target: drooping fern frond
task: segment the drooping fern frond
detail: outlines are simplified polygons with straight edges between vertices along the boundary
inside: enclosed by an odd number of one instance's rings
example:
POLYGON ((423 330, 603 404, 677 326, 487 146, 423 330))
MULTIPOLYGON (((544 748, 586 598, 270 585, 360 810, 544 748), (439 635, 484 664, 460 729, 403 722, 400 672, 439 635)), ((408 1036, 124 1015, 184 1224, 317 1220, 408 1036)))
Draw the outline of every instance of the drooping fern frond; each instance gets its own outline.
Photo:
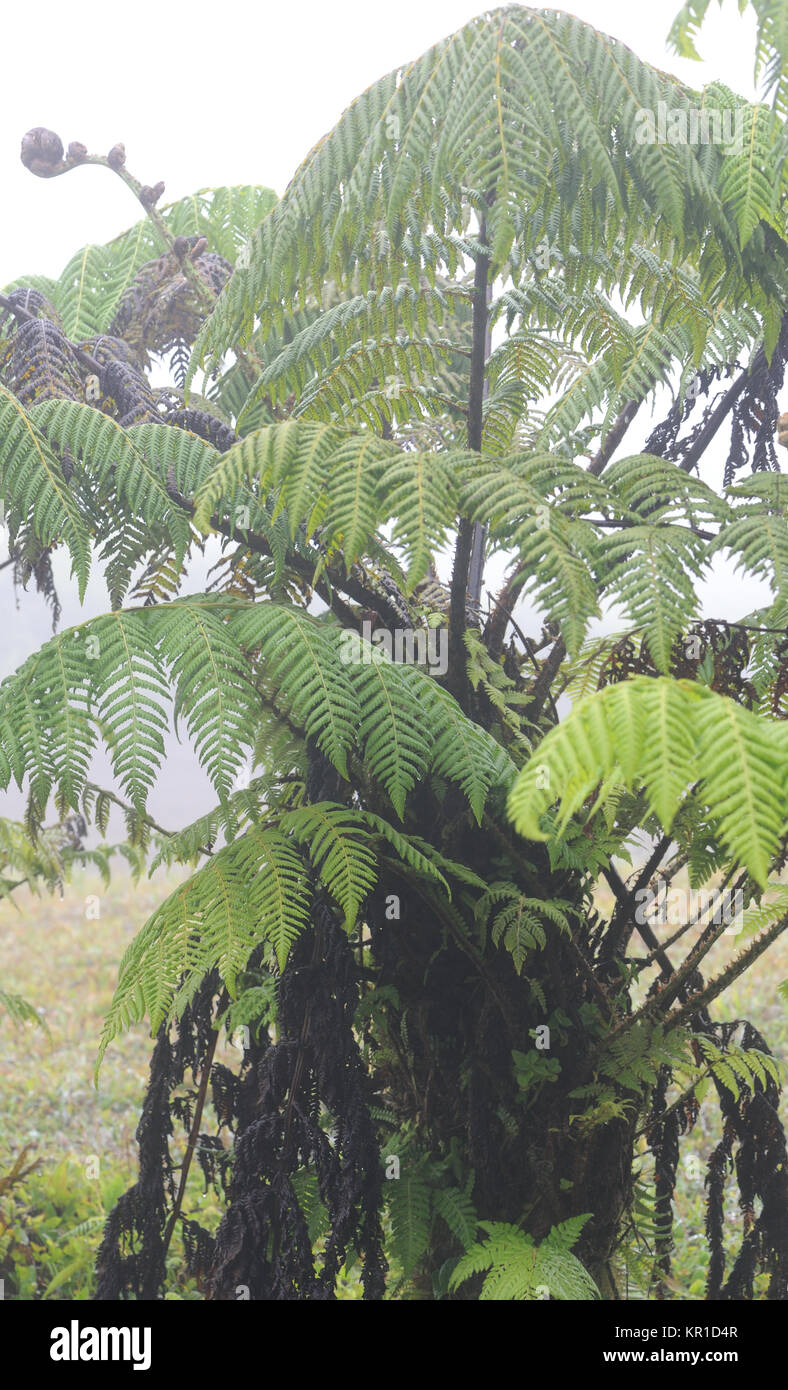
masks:
POLYGON ((431 764, 436 732, 425 717, 420 698, 422 687, 415 672, 410 668, 386 660, 378 650, 358 641, 358 659, 349 661, 344 669, 364 711, 359 733, 363 757, 372 774, 385 788, 397 813, 403 815, 407 795, 424 776, 431 764))
POLYGON ((706 548, 703 541, 686 528, 675 526, 632 526, 607 539, 604 554, 604 585, 607 595, 624 608, 634 625, 642 630, 655 665, 662 673, 669 670, 672 651, 676 637, 686 630, 698 613, 699 601, 696 585, 703 577, 706 548))
POLYGON ((358 813, 336 803, 316 802, 287 813, 279 823, 283 834, 291 833, 298 844, 307 847, 309 855, 324 885, 343 911, 345 930, 350 930, 355 923, 360 905, 374 886, 377 879, 375 855, 370 845, 370 835, 358 813))
POLYGON ((103 1030, 98 1063, 111 1040, 132 1023, 148 1016, 153 1033, 171 1012, 177 1017, 191 1000, 203 979, 214 969, 233 998, 237 979, 255 946, 266 942, 281 973, 295 940, 308 926, 314 885, 309 869, 343 910, 345 931, 353 930, 360 907, 374 889, 378 878, 378 842, 386 842, 395 852, 399 869, 406 863, 448 899, 451 893, 445 873, 459 872, 467 882, 481 888, 481 881, 412 838, 401 834, 380 817, 325 800, 290 810, 262 824, 258 821, 216 853, 156 910, 131 944, 121 962, 117 987, 103 1030))
POLYGON ((699 795, 730 854, 744 865, 761 886, 766 883, 770 861, 788 824, 788 801, 785 788, 786 741, 784 724, 757 717, 728 698, 694 682, 638 677, 617 684, 578 702, 563 722, 549 732, 518 777, 509 797, 509 811, 517 829, 529 838, 547 839, 539 819, 556 801, 560 801, 559 834, 600 785, 643 786, 650 807, 668 831, 689 786, 700 781, 699 795))
MULTIPOLYGON (((786 80, 786 65, 788 61, 788 9, 784 0, 739 0, 740 14, 750 5, 756 17, 757 32, 754 75, 756 83, 761 80, 765 96, 771 97, 774 109, 784 116, 788 110, 788 84, 786 80)), ((688 0, 674 19, 668 38, 675 51, 683 57, 700 59, 695 40, 709 11, 712 0, 688 0)))
POLYGON ((788 492, 781 475, 759 474, 727 490, 735 503, 729 524, 722 528, 710 552, 727 551, 735 558, 737 568, 770 582, 776 600, 784 602, 788 594, 788 525, 785 514, 788 492))
POLYGON ((48 1032, 48 1027, 42 1015, 28 1002, 20 995, 0 989, 0 1009, 14 1025, 19 1026, 28 1022, 32 1023, 48 1032))
POLYGON ((183 1010, 206 974, 216 968, 231 992, 256 943, 269 940, 282 967, 291 944, 308 924, 310 900, 305 862, 295 846, 275 829, 254 829, 216 854, 157 909, 132 942, 121 961, 115 995, 105 1021, 99 1049, 98 1066, 110 1041, 133 1022, 148 1017, 154 1034, 171 1009, 183 1010))
POLYGON ((162 425, 135 426, 127 431, 114 420, 87 405, 51 401, 32 410, 31 419, 48 439, 61 448, 67 447, 81 465, 86 481, 83 493, 90 499, 98 491, 99 498, 115 494, 134 524, 119 528, 105 512, 98 526, 99 538, 105 540, 105 556, 110 557, 109 580, 114 598, 121 599, 141 552, 137 544, 137 526, 147 533, 165 532, 169 539, 175 564, 181 566, 192 536, 189 515, 174 502, 166 486, 170 469, 177 487, 190 488, 206 473, 216 451, 190 434, 162 425))
POLYGON ((60 810, 78 809, 98 737, 107 747, 116 777, 137 812, 142 812, 164 759, 164 735, 172 705, 176 719, 183 716, 199 758, 221 800, 226 801, 242 764, 257 743, 261 700, 285 723, 316 744, 346 778, 350 753, 358 754, 402 815, 406 796, 430 769, 461 786, 478 818, 491 787, 506 782, 513 768, 500 744, 465 716, 451 695, 420 669, 384 659, 379 650, 360 643, 360 659, 347 661, 337 627, 315 618, 296 605, 238 600, 202 595, 147 607, 115 611, 55 636, 0 686, 0 783, 28 784, 32 817, 40 823, 53 790, 60 810))
POLYGON ((431 553, 442 544, 455 517, 452 475, 453 459, 401 450, 396 444, 380 439, 370 432, 354 433, 329 424, 293 421, 252 432, 220 459, 196 495, 195 524, 208 530, 212 513, 226 509, 227 501, 245 483, 254 481, 263 492, 276 495, 276 511, 286 509, 292 537, 304 525, 308 538, 319 525, 323 544, 340 546, 347 567, 369 548, 377 528, 390 520, 407 557, 410 584, 416 583, 427 570, 431 553))
MULTIPOLYGON (((282 346, 250 393, 239 419, 239 429, 262 396, 283 404, 292 392, 296 399, 295 414, 327 419, 341 417, 354 402, 377 399, 377 409, 366 418, 375 425, 383 419, 406 419, 414 412, 400 410, 398 402, 412 399, 414 391, 442 391, 445 399, 451 399, 450 383, 442 364, 452 360, 452 340, 444 330, 444 321, 465 304, 461 286, 442 288, 426 281, 416 289, 407 283, 339 301, 315 317, 282 346)), ((461 348, 467 354, 469 344, 467 330, 459 335, 461 348)))
POLYGON ((90 539, 89 526, 66 480, 62 463, 15 395, 0 384, 0 499, 3 503, 12 541, 20 546, 22 553, 38 554, 40 548, 66 540, 72 557, 72 569, 78 580, 80 597, 84 596, 90 570, 90 539))

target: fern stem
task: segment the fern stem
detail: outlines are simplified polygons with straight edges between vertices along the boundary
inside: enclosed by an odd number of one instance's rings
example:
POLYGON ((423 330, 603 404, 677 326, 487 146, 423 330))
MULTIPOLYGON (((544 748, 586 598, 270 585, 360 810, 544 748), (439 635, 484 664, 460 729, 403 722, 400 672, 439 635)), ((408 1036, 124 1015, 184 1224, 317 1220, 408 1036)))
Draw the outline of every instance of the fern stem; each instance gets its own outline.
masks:
MULTIPOLYGON (((314 580, 315 568, 310 559, 288 550, 286 563, 311 585, 331 610, 336 612, 347 625, 358 626, 355 615, 337 597, 336 590, 340 589, 357 602, 377 612, 384 622, 402 624, 402 614, 394 602, 388 602, 386 596, 364 586, 354 574, 345 574, 325 566, 323 571, 327 580, 314 580)), ((210 522, 212 529, 231 540, 239 539, 254 553, 269 558, 272 554, 270 545, 266 539, 253 531, 234 528, 214 515, 210 522)), ((192 516, 195 510, 195 503, 178 491, 171 479, 167 483, 167 493, 176 504, 192 516)))
POLYGON ((524 711, 524 718, 535 725, 545 704, 552 698, 551 693, 553 682, 558 674, 561 664, 566 654, 566 648, 563 638, 558 638, 543 665, 540 673, 533 686, 531 702, 524 711))
MULTIPOLYGON (((179 1184, 174 1205, 165 1230, 161 1258, 161 1267, 164 1267, 172 1236, 183 1205, 188 1177, 192 1161, 197 1145, 213 1060, 218 1042, 219 1030, 217 1025, 210 1043, 204 1061, 198 1089, 194 1116, 180 1172, 179 1184)), ((224 1006, 220 999, 219 1009, 224 1006)))
POLYGON ((771 926, 763 935, 759 937, 743 952, 731 962, 729 966, 702 989, 688 999, 679 1010, 667 1017, 666 1028, 672 1028, 681 1024, 692 1015, 706 1008, 754 963, 759 957, 782 933, 788 926, 788 913, 771 926))
POLYGON ((484 637, 489 654, 495 659, 500 655, 508 624, 512 619, 513 610, 520 592, 527 578, 527 568, 521 560, 515 567, 512 573, 495 598, 493 611, 486 625, 484 637))
POLYGON ((608 432, 599 451, 586 470, 595 477, 601 475, 636 415, 641 403, 640 401, 631 400, 626 403, 608 432))
MULTIPOLYGON (((477 603, 481 592, 484 533, 482 526, 463 517, 460 521, 455 549, 451 586, 448 648, 449 652, 449 685, 456 697, 464 707, 467 702, 468 684, 465 669, 464 634, 468 597, 477 603), (472 568, 476 594, 469 594, 469 583, 472 568)), ((480 452, 482 444, 486 357, 489 350, 489 308, 491 287, 489 283, 489 255, 479 254, 475 260, 472 320, 472 334, 467 413, 467 441, 469 449, 480 452)), ((486 222, 483 216, 480 220, 479 239, 482 245, 486 245, 486 222)))

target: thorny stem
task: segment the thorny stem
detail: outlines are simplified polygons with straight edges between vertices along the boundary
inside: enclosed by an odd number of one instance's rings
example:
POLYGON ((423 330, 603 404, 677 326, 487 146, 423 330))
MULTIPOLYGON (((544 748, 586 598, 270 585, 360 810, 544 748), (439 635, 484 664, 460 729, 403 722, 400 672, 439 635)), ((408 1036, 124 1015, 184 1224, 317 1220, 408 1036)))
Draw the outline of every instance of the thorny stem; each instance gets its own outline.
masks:
POLYGON ((566 654, 566 648, 563 638, 558 637, 550 653, 546 659, 532 689, 531 696, 531 702, 524 712, 526 718, 535 725, 544 706, 551 697, 552 686, 562 662, 566 654))
MULTIPOLYGON (((726 929, 728 924, 721 920, 714 931, 714 922, 707 925, 698 941, 677 970, 670 966, 670 975, 662 989, 656 994, 648 998, 624 1025, 619 1026, 611 1037, 632 1026, 649 1015, 662 1015, 673 1028, 677 1017, 685 1017, 687 1013, 697 1011, 688 1009, 689 1001, 673 1014, 667 1012, 671 1004, 691 977, 703 959, 726 929)), ((718 979, 735 980, 747 967, 746 963, 735 969, 736 963, 750 959, 749 949, 734 962, 718 979)), ((644 927, 639 927, 640 936, 646 940, 656 958, 662 963, 660 952, 664 953, 652 931, 652 941, 648 941, 644 933, 644 927)), ((705 998, 707 989, 712 988, 715 982, 692 997, 699 1001, 705 998)), ((734 890, 744 882, 747 874, 742 874, 734 886, 734 890)), ((788 925, 788 914, 781 920, 783 927, 788 925)), ((716 990, 709 998, 714 999, 721 990, 716 990)), ((751 958, 755 960, 762 950, 758 950, 751 958)), ((764 946, 773 938, 767 934, 764 946)), ((706 1005, 698 1003, 698 1010, 706 1005)))
MULTIPOLYGON (((609 962, 617 952, 625 946, 630 934, 629 928, 632 924, 639 925, 633 908, 638 895, 642 888, 650 882, 653 874, 670 847, 671 841, 669 836, 664 836, 657 844, 631 887, 623 884, 626 900, 617 896, 618 908, 610 925, 602 949, 602 958, 609 962)), ((657 957, 664 953, 664 947, 657 947, 657 957)), ((664 960, 670 965, 668 956, 664 956, 664 960)))
POLYGON ((507 625, 512 619, 513 610, 520 591, 527 579, 527 571, 524 563, 520 561, 494 600, 494 608, 486 626, 484 635, 489 654, 495 658, 499 655, 505 638, 507 625))
MULTIPOLYGON (((667 977, 673 977, 674 968, 664 950, 661 946, 649 924, 634 921, 639 934, 649 949, 654 951, 663 974, 667 977)), ((632 914, 633 898, 611 863, 604 871, 604 875, 614 893, 620 910, 625 914, 632 914)), ((634 1020, 635 1016, 620 1027, 629 1026, 634 1020)))
MULTIPOLYGON (((701 918, 707 915, 713 916, 716 911, 726 887, 732 875, 732 870, 729 870, 711 903, 700 910, 685 923, 677 929, 675 933, 661 943, 661 949, 667 949, 700 922, 701 918)), ((637 960, 638 971, 648 968, 654 962, 657 953, 653 951, 648 955, 637 960)))
POLYGON ((688 1018, 706 1008, 735 980, 740 977, 788 926, 788 913, 775 922, 767 931, 753 941, 747 949, 732 961, 724 971, 702 989, 693 995, 676 1011, 667 1017, 667 1027, 672 1028, 681 1024, 688 1018))
MULTIPOLYGON (((514 618, 510 616, 509 620, 516 634, 520 639, 537 673, 537 681, 542 669, 539 664, 533 642, 524 634, 514 618)), ((559 724, 559 716, 552 690, 548 688, 547 693, 547 699, 555 724, 559 724)))

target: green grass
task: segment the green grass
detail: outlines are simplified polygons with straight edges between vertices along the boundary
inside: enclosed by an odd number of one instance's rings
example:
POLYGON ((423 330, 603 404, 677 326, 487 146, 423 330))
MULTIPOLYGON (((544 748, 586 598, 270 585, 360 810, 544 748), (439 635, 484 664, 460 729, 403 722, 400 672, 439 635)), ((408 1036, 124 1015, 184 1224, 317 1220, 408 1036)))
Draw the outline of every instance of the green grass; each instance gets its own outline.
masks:
MULTIPOLYGON (((120 958, 145 919, 178 880, 160 874, 135 886, 129 875, 120 873, 106 892, 99 877, 85 871, 65 887, 63 900, 16 892, 15 902, 0 901, 0 980, 6 989, 22 995, 41 1012, 49 1032, 29 1024, 17 1027, 0 1017, 0 1278, 5 1280, 5 1297, 89 1299, 94 1291, 93 1262, 107 1212, 136 1177, 135 1131, 146 1086, 152 1043, 147 1025, 134 1026, 107 1051, 96 1088, 93 1079, 100 1028, 113 994, 120 958), (22 1152, 25 1165, 36 1164, 26 1176, 3 1192, 3 1176, 22 1152), (95 914, 97 898, 99 918, 90 921, 87 910, 95 914)), ((199 1205, 210 1225, 219 1215, 214 1197, 202 1194, 202 1174, 193 1171, 187 1191, 192 1208, 199 1205)), ((179 1254, 174 1244, 170 1298, 198 1297, 194 1289, 178 1276, 179 1254)))
POLYGON ((20 889, 15 896, 18 912, 9 901, 0 902, 0 980, 5 988, 21 994, 42 1014, 50 1032, 28 1026, 14 1028, 3 1018, 0 1048, 0 1136, 14 1150, 32 1142, 49 1161, 68 1156, 83 1165, 96 1155, 100 1162, 131 1165, 134 1155, 134 1133, 145 1086, 151 1043, 148 1027, 134 1026, 107 1054, 96 1090, 93 1082, 98 1036, 113 993, 120 959, 139 927, 172 885, 164 877, 135 886, 128 875, 119 875, 106 893, 98 876, 84 872, 65 887, 63 898, 36 898, 20 889), (96 909, 90 898, 98 898, 99 920, 89 920, 85 912, 96 909))

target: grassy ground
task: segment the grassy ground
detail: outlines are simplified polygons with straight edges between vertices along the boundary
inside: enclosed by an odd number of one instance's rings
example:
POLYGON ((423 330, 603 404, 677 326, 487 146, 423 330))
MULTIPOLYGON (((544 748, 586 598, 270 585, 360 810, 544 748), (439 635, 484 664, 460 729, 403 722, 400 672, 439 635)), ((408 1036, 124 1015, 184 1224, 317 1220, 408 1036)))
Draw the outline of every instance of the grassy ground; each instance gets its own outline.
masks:
MULTIPOLYGON (((135 1026, 111 1045, 104 1059, 96 1088, 94 1078, 98 1040, 124 950, 152 910, 180 880, 161 874, 137 884, 121 872, 106 892, 98 876, 87 872, 75 876, 61 900, 16 893, 17 910, 7 901, 0 903, 0 980, 4 988, 22 995, 41 1012, 49 1031, 0 1021, 0 1279, 6 1278, 6 1296, 89 1298, 93 1291, 93 1261, 106 1215, 120 1194, 136 1179, 135 1131, 146 1085, 152 1042, 146 1025, 135 1026), (20 1153, 31 1170, 3 1196, 3 1179, 20 1153)), ((216 1199, 202 1191, 202 1178, 196 1166, 189 1181, 187 1207, 199 1207, 209 1227, 219 1217, 216 1199)), ((197 1297, 197 1292, 176 1273, 180 1263, 175 1241, 171 1298, 197 1297)), ((222 1042, 216 1056, 225 1062, 238 1055, 222 1042)))
POLYGON ((0 979, 4 987, 21 994, 43 1014, 50 1033, 30 1027, 12 1029, 4 1023, 0 1037, 0 1133, 16 1147, 31 1143, 50 1159, 68 1156, 83 1164, 93 1155, 108 1164, 130 1164, 133 1158, 136 1120, 144 1090, 151 1045, 148 1029, 142 1025, 131 1029, 106 1055, 97 1090, 93 1082, 98 1037, 115 985, 119 960, 138 928, 167 891, 167 880, 141 881, 136 888, 130 878, 120 875, 105 893, 99 877, 84 872, 66 887, 63 901, 17 893, 18 913, 9 902, 0 903, 0 979), (99 920, 89 920, 85 913, 99 911, 99 920))
MULTIPOLYGON (((178 880, 161 875, 137 885, 121 873, 105 893, 98 877, 85 872, 67 886, 63 900, 17 895, 19 909, 0 901, 0 986, 21 994, 44 1013, 50 1032, 0 1022, 0 1182, 21 1150, 38 1165, 19 1190, 26 1204, 25 1229, 16 1233, 12 1253, 0 1203, 0 1277, 10 1278, 10 1293, 25 1297, 91 1297, 91 1263, 105 1213, 134 1176, 134 1133, 146 1082, 151 1043, 146 1026, 137 1026, 110 1047, 103 1063, 98 1090, 93 1083, 97 1043, 124 950, 149 913, 178 880)), ((683 1147, 676 1210, 673 1298, 702 1298, 707 1260, 703 1227, 705 1162, 720 1133, 715 1106, 707 1106, 683 1147)), ((750 1019, 764 1034, 771 1049, 781 1059, 788 1057, 788 1014, 777 993, 777 985, 788 976, 788 933, 715 1006, 715 1017, 750 1019)), ((727 937, 717 947, 706 974, 715 973, 735 948, 727 937)), ((172 1297, 196 1296, 183 1288, 172 1297)))

